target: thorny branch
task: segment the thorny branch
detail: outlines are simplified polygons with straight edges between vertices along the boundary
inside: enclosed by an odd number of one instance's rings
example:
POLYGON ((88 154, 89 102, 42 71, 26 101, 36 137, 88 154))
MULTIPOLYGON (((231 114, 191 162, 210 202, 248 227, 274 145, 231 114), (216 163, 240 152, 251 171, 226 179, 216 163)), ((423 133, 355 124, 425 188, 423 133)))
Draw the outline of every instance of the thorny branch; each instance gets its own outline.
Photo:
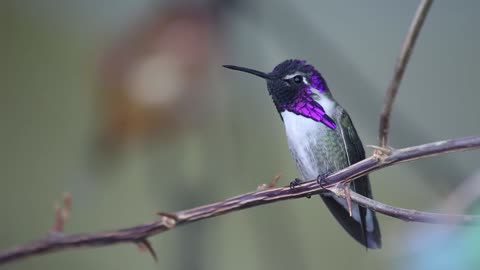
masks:
MULTIPOLYGON (((42 240, 32 242, 0 253, 0 265, 29 256, 82 247, 95 247, 106 246, 121 243, 140 243, 149 247, 148 238, 154 235, 173 229, 178 225, 182 225, 244 209, 290 199, 305 197, 331 190, 341 195, 337 188, 339 184, 344 184, 354 179, 377 170, 400 163, 446 153, 476 149, 480 148, 480 137, 466 137, 425 144, 391 151, 390 155, 380 156, 374 155, 333 174, 325 179, 325 185, 320 186, 316 180, 307 181, 297 186, 292 190, 287 186, 263 190, 247 193, 214 203, 173 213, 159 213, 162 217, 160 220, 124 229, 101 232, 49 237, 42 240)), ((370 200, 351 191, 351 200, 377 211, 403 220, 433 223, 449 223, 461 221, 468 223, 480 223, 480 216, 465 216, 427 213, 397 208, 370 200)))
POLYGON ((394 101, 406 68, 414 47, 416 41, 429 10, 434 0, 422 0, 417 9, 416 13, 406 36, 396 63, 393 77, 387 90, 384 102, 384 106, 380 115, 379 134, 379 147, 385 147, 388 145, 388 134, 390 123, 390 117, 392 110, 394 101))
MULTIPOLYGON (((480 148, 480 137, 470 137, 447 140, 400 149, 387 149, 389 121, 393 103, 414 45, 433 0, 423 0, 420 4, 408 32, 395 68, 394 76, 388 89, 381 117, 379 129, 379 145, 372 156, 361 161, 331 175, 325 179, 325 183, 321 186, 314 180, 301 183, 292 190, 287 186, 276 188, 272 188, 278 177, 274 178, 270 184, 263 186, 254 192, 247 193, 214 203, 172 213, 160 212, 161 219, 149 223, 127 228, 96 233, 72 234, 73 235, 51 234, 43 239, 31 242, 21 246, 0 252, 0 265, 27 257, 81 247, 99 247, 122 243, 134 243, 147 250, 156 258, 156 254, 147 238, 172 229, 178 226, 248 208, 290 199, 305 197, 324 192, 333 192, 337 195, 342 197, 346 196, 343 186, 354 179, 377 170, 400 163, 422 158, 453 152, 471 150, 480 148)), ((362 196, 350 191, 350 199, 357 203, 389 216, 407 221, 450 224, 480 224, 480 216, 466 215, 456 215, 429 213, 393 207, 362 196)), ((70 201, 64 199, 64 208, 57 208, 54 232, 61 232, 68 213, 70 201)))

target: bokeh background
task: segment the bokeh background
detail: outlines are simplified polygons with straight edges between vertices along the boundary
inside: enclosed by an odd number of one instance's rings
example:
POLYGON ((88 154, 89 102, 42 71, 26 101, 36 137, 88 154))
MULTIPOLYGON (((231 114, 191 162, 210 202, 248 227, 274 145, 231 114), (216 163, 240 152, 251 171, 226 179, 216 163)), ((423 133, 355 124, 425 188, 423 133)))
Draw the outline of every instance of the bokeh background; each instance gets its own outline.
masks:
MULTIPOLYGON (((73 196, 73 213, 66 227, 68 233, 96 231, 124 227, 156 219, 155 212, 181 210, 249 191, 280 173, 282 186, 298 175, 287 148, 283 127, 261 79, 222 69, 221 64, 235 64, 268 71, 287 58, 305 58, 322 72, 336 98, 350 113, 364 144, 376 144, 379 114, 385 90, 392 73, 394 62, 418 1, 313 1, 162 1, 158 0, 14 1, 0 1, 1 34, 0 129, 0 250, 44 236, 53 224, 53 204, 65 190, 73 196)), ((382 250, 368 252, 343 232, 317 198, 283 202, 255 208, 181 227, 151 239, 159 257, 158 263, 132 245, 120 245, 97 249, 80 249, 31 258, 7 265, 3 269, 353 269, 479 269, 480 229, 407 223, 380 215, 384 246, 382 250)), ((436 1, 423 29, 396 102, 392 120, 391 145, 398 148, 447 138, 478 134, 480 130, 478 100, 480 1, 436 1)), ((475 199, 456 204, 464 192, 451 193, 467 179, 477 188, 480 153, 467 151, 391 167, 371 175, 375 198, 383 202, 407 208, 437 211, 443 210, 475 212, 475 199)))

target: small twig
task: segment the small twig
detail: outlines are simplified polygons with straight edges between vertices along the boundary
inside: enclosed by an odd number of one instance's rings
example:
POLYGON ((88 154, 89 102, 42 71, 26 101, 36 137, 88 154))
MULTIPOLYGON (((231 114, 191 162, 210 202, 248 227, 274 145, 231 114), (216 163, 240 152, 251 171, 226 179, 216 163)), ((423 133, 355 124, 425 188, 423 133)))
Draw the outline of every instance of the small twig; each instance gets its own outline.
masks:
MULTIPOLYGON (((0 252, 0 265, 30 256, 49 253, 74 248, 107 246, 122 243, 139 243, 152 236, 175 228, 182 225, 244 209, 290 199, 305 197, 309 195, 321 193, 333 188, 338 184, 344 183, 379 169, 396 164, 421 158, 433 156, 449 152, 471 150, 480 148, 480 137, 467 137, 442 141, 400 149, 393 150, 390 156, 383 159, 379 159, 373 156, 352 165, 327 177, 321 186, 316 179, 300 183, 293 191, 287 186, 242 194, 222 201, 174 213, 162 213, 162 220, 123 229, 94 233, 67 235, 57 238, 49 238, 36 241, 14 248, 0 252)), ((435 219, 431 219, 428 213, 396 208, 371 200, 362 200, 352 192, 350 197, 357 202, 378 212, 389 215, 393 211, 400 213, 408 213, 408 221, 428 222, 432 223, 435 219)), ((461 220, 470 221, 470 216, 443 215, 438 220, 449 224, 453 220, 461 220)), ((477 221, 477 215, 471 219, 477 221)))
POLYGON ((386 93, 383 110, 380 115, 379 134, 379 146, 384 147, 388 146, 388 134, 390 123, 390 117, 392 110, 394 101, 397 93, 410 57, 412 53, 415 43, 430 8, 434 0, 422 0, 418 7, 406 36, 396 63, 393 78, 392 78, 386 93))

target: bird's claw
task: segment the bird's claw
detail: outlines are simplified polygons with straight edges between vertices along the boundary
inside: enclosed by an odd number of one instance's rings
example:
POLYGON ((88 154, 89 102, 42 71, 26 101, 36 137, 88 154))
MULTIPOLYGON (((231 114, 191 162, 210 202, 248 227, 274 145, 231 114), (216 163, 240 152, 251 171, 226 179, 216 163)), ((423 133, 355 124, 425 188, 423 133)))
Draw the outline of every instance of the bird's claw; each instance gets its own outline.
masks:
MULTIPOLYGON (((290 182, 290 186, 289 184, 290 190, 292 190, 293 191, 297 185, 299 185, 302 181, 301 179, 297 178, 294 179, 294 180, 290 182)), ((305 197, 308 199, 310 199, 312 195, 313 194, 307 194, 305 197)))
POLYGON ((316 180, 318 184, 319 184, 321 188, 325 188, 326 182, 326 178, 331 174, 325 173, 327 174, 322 174, 318 175, 316 180))
POLYGON ((290 189, 290 190, 294 190, 296 186, 300 184, 302 181, 301 179, 297 178, 296 178, 292 181, 291 181, 289 185, 290 189))

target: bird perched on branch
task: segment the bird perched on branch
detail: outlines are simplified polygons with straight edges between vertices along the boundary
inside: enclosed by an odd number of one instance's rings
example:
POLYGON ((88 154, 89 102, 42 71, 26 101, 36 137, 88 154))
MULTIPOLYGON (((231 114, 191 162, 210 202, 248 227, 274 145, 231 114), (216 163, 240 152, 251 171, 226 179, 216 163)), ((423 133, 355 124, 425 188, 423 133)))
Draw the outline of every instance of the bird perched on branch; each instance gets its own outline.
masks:
MULTIPOLYGON (((320 182, 328 175, 366 158, 362 143, 348 114, 337 102, 333 97, 322 75, 312 66, 301 60, 286 60, 275 67, 272 72, 267 73, 243 67, 228 65, 223 67, 252 74, 266 80, 268 91, 284 124, 290 151, 302 178, 306 180, 318 178, 320 182)), ((337 197, 332 193, 325 193, 320 195, 330 211, 341 225, 353 238, 366 247, 372 249, 381 248, 381 237, 379 225, 374 211, 355 204, 349 205, 345 199, 337 197)), ((368 176, 364 176, 352 182, 350 186, 354 191, 372 199, 372 194, 368 176)), ((297 178, 293 185, 299 182, 297 178)))

